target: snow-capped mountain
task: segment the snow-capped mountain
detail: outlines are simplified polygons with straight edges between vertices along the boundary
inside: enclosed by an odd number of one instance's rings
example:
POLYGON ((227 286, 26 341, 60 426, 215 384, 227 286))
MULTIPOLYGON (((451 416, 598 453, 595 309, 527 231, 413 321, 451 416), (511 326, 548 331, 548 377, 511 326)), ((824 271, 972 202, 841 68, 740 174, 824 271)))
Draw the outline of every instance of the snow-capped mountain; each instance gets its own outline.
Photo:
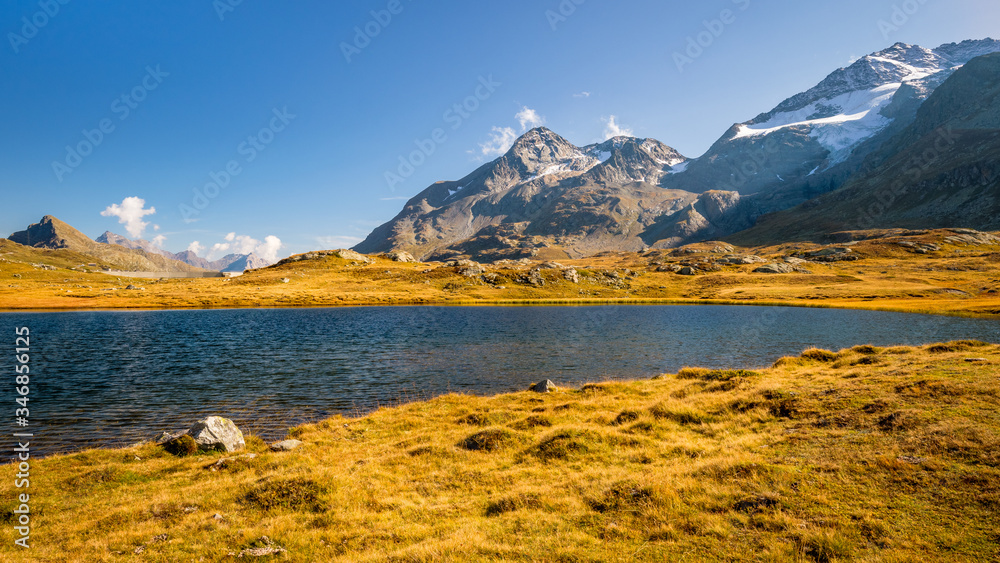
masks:
MULTIPOLYGON (((1000 51, 1000 41, 989 39, 943 45, 933 50, 901 43, 864 57, 830 74, 815 87, 789 98, 770 111, 731 127, 704 155, 692 160, 656 140, 619 137, 579 148, 546 128, 533 129, 517 140, 506 154, 457 182, 437 182, 409 201, 397 217, 376 229, 355 250, 367 253, 407 250, 422 260, 467 256, 485 260, 540 255, 547 258, 583 256, 609 250, 630 251, 646 247, 663 248, 725 236, 749 228, 761 215, 788 209, 837 189, 866 168, 877 167, 889 144, 912 144, 917 140, 904 137, 928 98, 971 60, 1000 51)), ((979 102, 975 90, 958 90, 970 102, 979 102)))
POLYGON ((960 44, 949 44, 932 50, 899 42, 888 49, 861 58, 848 67, 837 70, 815 87, 784 102, 770 112, 736 127, 732 139, 765 136, 784 129, 797 128, 808 130, 810 136, 829 152, 828 166, 842 162, 856 145, 886 128, 895 118, 885 111, 905 84, 915 91, 905 90, 904 95, 924 98, 951 74, 974 57, 1000 50, 1000 41, 967 41, 960 44))
POLYGON ((689 162, 684 171, 664 179, 664 186, 696 192, 712 189, 733 190, 745 195, 756 194, 758 213, 783 209, 835 188, 858 169, 864 157, 888 138, 912 122, 921 103, 943 82, 972 58, 1000 50, 1000 41, 985 39, 945 45, 933 50, 901 43, 859 59, 849 66, 836 70, 815 87, 787 99, 772 110, 731 128, 702 156, 689 162))

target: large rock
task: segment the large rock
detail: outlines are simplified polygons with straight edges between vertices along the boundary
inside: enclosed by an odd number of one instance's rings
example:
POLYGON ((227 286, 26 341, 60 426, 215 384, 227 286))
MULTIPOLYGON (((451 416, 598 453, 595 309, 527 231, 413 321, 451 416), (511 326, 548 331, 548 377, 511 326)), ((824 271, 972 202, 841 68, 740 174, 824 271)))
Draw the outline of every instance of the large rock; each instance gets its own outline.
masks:
POLYGON ((277 452, 284 452, 291 451, 299 447, 303 444, 301 441, 294 439, 290 439, 279 442, 270 445, 270 450, 277 452))
POLYGON ((780 263, 774 263, 762 266, 754 270, 753 273, 774 274, 786 274, 794 272, 795 268, 788 264, 780 263))
POLYGON ((343 249, 335 251, 334 255, 342 259, 354 261, 361 262, 366 264, 371 262, 371 259, 368 257, 355 251, 346 249, 343 249))
POLYGON ((544 380, 535 384, 530 387, 530 390, 539 393, 547 393, 555 391, 556 387, 552 381, 548 380, 544 380))
POLYGON ((412 254, 408 252, 402 251, 395 251, 387 254, 387 257, 393 261, 407 263, 416 261, 412 254))
POLYGON ((245 449, 245 441, 242 433, 232 420, 216 416, 211 416, 194 424, 188 432, 198 445, 200 450, 211 451, 222 451, 231 452, 245 449))

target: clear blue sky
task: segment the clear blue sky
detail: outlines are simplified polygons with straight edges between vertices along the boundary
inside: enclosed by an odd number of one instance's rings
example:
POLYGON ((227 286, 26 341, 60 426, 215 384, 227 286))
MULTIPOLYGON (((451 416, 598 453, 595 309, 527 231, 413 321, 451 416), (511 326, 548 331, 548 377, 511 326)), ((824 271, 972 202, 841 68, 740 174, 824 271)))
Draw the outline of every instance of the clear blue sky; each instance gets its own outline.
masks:
POLYGON ((313 0, 164 0, 158 1, 6 0, 0 8, 0 67, 2 71, 0 149, 0 237, 51 213, 94 237, 106 230, 128 234, 109 206, 137 197, 156 213, 132 216, 132 229, 148 239, 158 236, 166 250, 181 251, 197 240, 202 247, 243 242, 274 236, 283 241, 279 255, 351 245, 398 212, 405 200, 435 181, 459 179, 491 156, 482 152, 492 137, 523 131, 518 116, 536 118, 579 146, 604 139, 611 115, 620 129, 663 141, 689 156, 699 156, 733 123, 748 120, 860 56, 900 41, 932 47, 948 42, 999 35, 1000 5, 993 0, 837 0, 715 0, 697 3, 654 0, 513 0, 494 2, 356 0, 341 2, 313 0), (727 9, 733 12, 706 49, 680 72, 673 56, 727 9), (422 163, 392 189, 384 176, 436 129, 444 130, 422 163), (193 190, 213 181, 209 173, 223 171, 232 160, 237 167, 227 186, 198 211, 193 190), (880 29, 879 20, 890 22, 896 5, 910 10, 896 30, 880 29), (446 112, 478 93, 471 113, 446 112), (396 10, 387 25, 378 24, 370 11, 396 10), (356 41, 355 26, 379 33, 356 41), (82 147, 86 156, 67 155, 66 146, 82 147), (356 45, 346 59, 343 43, 356 45))

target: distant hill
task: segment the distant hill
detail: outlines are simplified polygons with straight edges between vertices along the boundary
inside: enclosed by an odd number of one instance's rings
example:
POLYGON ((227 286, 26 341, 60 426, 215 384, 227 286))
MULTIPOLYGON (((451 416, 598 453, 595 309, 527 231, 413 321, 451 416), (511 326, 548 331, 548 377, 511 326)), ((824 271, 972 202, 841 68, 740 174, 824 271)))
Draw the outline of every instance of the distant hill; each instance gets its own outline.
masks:
POLYGON ((133 272, 196 273, 203 273, 204 270, 159 254, 140 249, 122 247, 118 245, 96 242, 66 223, 52 216, 46 216, 38 223, 30 225, 27 229, 12 234, 7 238, 14 243, 33 248, 55 250, 67 250, 91 258, 88 262, 94 262, 110 268, 133 272))
POLYGON ((157 247, 150 242, 142 239, 134 240, 108 231, 97 238, 96 242, 116 245, 128 248, 140 250, 153 254, 158 254, 170 259, 179 261, 198 268, 214 271, 229 272, 242 272, 247 270, 263 268, 272 264, 268 261, 252 253, 248 254, 230 254, 213 262, 201 257, 189 250, 174 254, 157 247))

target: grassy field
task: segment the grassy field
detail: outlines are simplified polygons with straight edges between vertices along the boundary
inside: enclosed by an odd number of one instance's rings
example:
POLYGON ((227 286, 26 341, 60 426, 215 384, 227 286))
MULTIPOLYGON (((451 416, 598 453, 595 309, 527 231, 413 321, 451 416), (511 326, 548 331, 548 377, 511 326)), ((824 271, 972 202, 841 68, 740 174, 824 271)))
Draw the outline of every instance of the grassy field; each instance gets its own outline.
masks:
POLYGON ((602 255, 584 260, 560 260, 561 269, 543 269, 538 273, 545 285, 528 284, 531 270, 539 266, 540 260, 528 265, 487 266, 485 275, 461 275, 462 268, 440 264, 402 263, 374 256, 369 264, 326 255, 255 271, 234 279, 133 279, 68 269, 83 259, 56 251, 38 251, 0 240, 0 309, 77 309, 299 307, 423 304, 638 303, 770 304, 870 309, 985 316, 1000 316, 1000 245, 949 242, 951 231, 932 231, 922 235, 889 236, 862 241, 849 247, 858 261, 808 262, 799 266, 810 273, 760 274, 752 272, 762 264, 718 265, 724 254, 755 255, 768 262, 781 262, 787 255, 829 248, 807 243, 761 248, 727 248, 719 243, 692 244, 683 251, 602 255), (687 263, 697 268, 696 275, 686 276, 662 269, 687 263), (898 243, 935 245, 936 249, 922 255, 898 243), (575 282, 566 278, 565 269, 574 268, 580 278, 575 282), (54 271, 40 268, 41 261, 57 266, 54 271))
POLYGON ((972 341, 918 347, 878 348, 860 346, 838 352, 810 350, 760 371, 715 371, 691 368, 649 380, 595 384, 543 394, 527 392, 488 397, 453 395, 384 409, 359 419, 335 418, 289 431, 305 444, 294 452, 273 453, 258 439, 248 439, 252 460, 217 454, 176 457, 153 445, 51 457, 31 464, 32 551, 13 547, 13 478, 0 481, 0 558, 4 561, 220 561, 272 552, 265 560, 366 562, 477 561, 901 561, 995 561, 1000 559, 1000 347, 972 341))

